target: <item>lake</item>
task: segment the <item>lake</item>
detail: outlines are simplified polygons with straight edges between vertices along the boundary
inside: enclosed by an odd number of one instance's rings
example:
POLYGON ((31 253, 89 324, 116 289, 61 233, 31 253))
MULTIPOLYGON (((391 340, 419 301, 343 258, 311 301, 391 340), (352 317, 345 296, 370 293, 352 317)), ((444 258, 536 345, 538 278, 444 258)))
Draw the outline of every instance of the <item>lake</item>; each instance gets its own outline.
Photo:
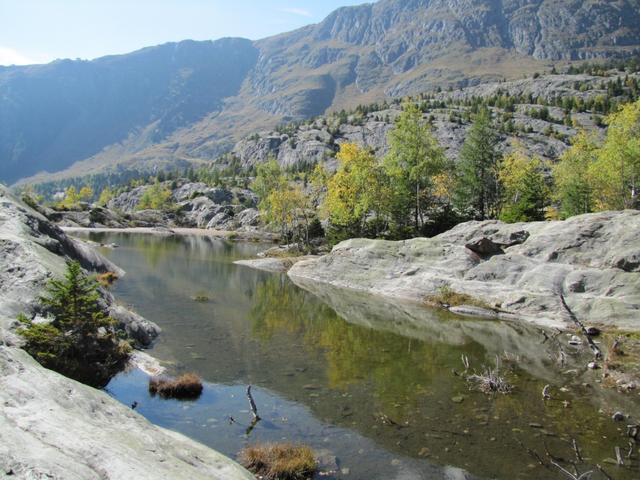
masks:
POLYGON ((626 424, 612 422, 610 410, 615 408, 638 409, 637 401, 624 399, 595 387, 600 374, 586 369, 582 350, 571 350, 566 335, 549 332, 550 340, 546 341, 538 328, 512 323, 462 318, 445 312, 324 287, 310 286, 312 293, 293 284, 285 275, 262 272, 232 264, 236 260, 250 258, 266 246, 252 243, 234 243, 202 236, 169 237, 133 234, 91 233, 91 240, 119 245, 115 249, 100 248, 101 252, 128 272, 112 289, 116 299, 160 326, 164 331, 150 353, 173 374, 196 372, 206 382, 203 396, 192 403, 150 397, 147 375, 137 369, 120 374, 107 387, 108 393, 129 406, 137 401, 137 411, 156 424, 182 433, 234 458, 244 445, 267 441, 290 441, 310 444, 319 455, 328 478, 373 479, 520 479, 565 478, 562 474, 542 468, 531 453, 532 449, 544 457, 546 448, 554 457, 575 458, 571 442, 575 438, 588 465, 601 464, 614 479, 640 478, 637 460, 629 460, 624 468, 610 464, 616 445, 627 451, 626 424), (465 376, 496 366, 513 387, 512 393, 487 395, 471 388, 465 376), (252 430, 246 387, 251 383, 261 419, 252 430), (557 359, 560 344, 565 345, 567 364, 560 366, 557 359), (551 400, 543 400, 542 389, 550 384, 551 400), (469 358, 470 371, 464 374, 463 357, 469 358), (199 296, 209 299, 204 303, 193 300, 199 296))

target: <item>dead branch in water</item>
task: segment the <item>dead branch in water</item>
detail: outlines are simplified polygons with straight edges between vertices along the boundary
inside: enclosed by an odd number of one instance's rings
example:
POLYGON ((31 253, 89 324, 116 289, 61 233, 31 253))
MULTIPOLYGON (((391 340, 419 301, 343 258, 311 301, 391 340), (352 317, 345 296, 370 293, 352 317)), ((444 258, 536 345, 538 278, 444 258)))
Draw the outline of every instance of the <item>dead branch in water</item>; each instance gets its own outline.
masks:
POLYGON ((257 407, 253 397, 251 391, 252 386, 250 384, 247 388, 247 397, 249 401, 251 410, 254 420, 260 421, 260 418, 258 414, 257 407))
POLYGON ((245 434, 248 436, 252 431, 261 419, 258 413, 257 407, 251 392, 251 385, 248 385, 246 394, 249 401, 251 412, 253 416, 253 420, 247 428, 245 434))
MULTIPOLYGON (((534 450, 524 445, 520 440, 516 439, 517 443, 541 466, 551 471, 557 471, 569 480, 589 480, 594 473, 594 469, 581 473, 578 468, 578 466, 588 467, 577 443, 574 438, 571 443, 576 459, 575 461, 561 458, 551 454, 546 445, 544 445, 546 456, 546 460, 534 450), (567 469, 572 467, 574 473, 567 469), (566 467, 561 464, 571 464, 566 467)), ((613 480, 611 476, 599 465, 594 466, 607 480, 613 480)))
POLYGON ((602 358, 602 352, 592 339, 583 323, 579 321, 574 313, 567 304, 563 294, 561 292, 560 297, 562 305, 569 315, 572 321, 580 328, 586 339, 597 360, 602 358))

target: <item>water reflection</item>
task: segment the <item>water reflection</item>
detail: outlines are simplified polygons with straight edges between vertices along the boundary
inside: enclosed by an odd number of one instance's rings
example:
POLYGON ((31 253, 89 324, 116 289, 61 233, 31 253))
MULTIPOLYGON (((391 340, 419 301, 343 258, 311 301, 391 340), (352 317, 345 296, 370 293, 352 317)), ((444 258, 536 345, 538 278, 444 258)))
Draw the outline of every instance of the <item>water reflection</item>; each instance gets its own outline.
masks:
MULTIPOLYGON (((518 325, 465 319, 413 305, 385 301, 360 294, 311 285, 294 286, 284 275, 275 275, 233 265, 234 260, 250 257, 263 247, 251 244, 233 244, 204 237, 169 237, 102 235, 93 239, 122 246, 104 252, 129 272, 116 287, 115 296, 159 324, 165 332, 152 353, 176 371, 194 370, 210 382, 202 399, 190 405, 151 399, 146 393, 146 382, 138 371, 119 377, 108 388, 123 402, 139 401, 141 412, 156 423, 176 429, 233 456, 247 440, 243 434, 250 414, 242 386, 251 383, 260 387, 254 393, 263 419, 249 440, 277 440, 286 438, 309 443, 329 456, 336 455, 341 468, 347 468, 350 478, 464 478, 463 469, 481 478, 548 478, 548 472, 539 468, 518 444, 518 440, 544 453, 544 444, 562 454, 567 453, 567 442, 576 437, 588 456, 599 462, 612 455, 613 443, 624 436, 606 416, 596 414, 592 389, 582 386, 582 380, 562 373, 553 365, 554 346, 543 342, 537 329, 518 325), (513 395, 492 397, 470 391, 464 380, 451 371, 462 371, 461 355, 469 356, 472 367, 479 369, 507 351, 517 362, 504 362, 504 369, 516 388, 513 395), (540 392, 546 383, 554 385, 554 401, 544 403, 540 392), (193 295, 209 296, 210 303, 193 302, 193 295), (240 421, 229 424, 229 415, 240 421)), ((637 478, 637 465, 635 471, 617 470, 616 478, 637 478)))

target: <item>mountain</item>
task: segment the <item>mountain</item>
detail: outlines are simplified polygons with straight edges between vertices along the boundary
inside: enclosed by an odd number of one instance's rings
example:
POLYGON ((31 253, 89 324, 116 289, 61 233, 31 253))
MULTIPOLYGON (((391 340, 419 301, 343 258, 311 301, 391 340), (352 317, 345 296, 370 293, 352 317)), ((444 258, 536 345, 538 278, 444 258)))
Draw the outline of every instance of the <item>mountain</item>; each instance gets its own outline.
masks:
POLYGON ((0 133, 1 179, 11 181, 27 174, 43 170, 55 171, 68 167, 71 163, 94 155, 106 146, 124 141, 147 145, 162 140, 170 133, 199 119, 204 115, 222 109, 224 98, 237 94, 245 77, 256 61, 259 53, 249 40, 224 39, 216 42, 183 42, 144 49, 128 55, 104 57, 94 61, 57 61, 47 65, 10 68, 0 71, 0 133))
POLYGON ((382 99, 418 93, 439 86, 462 86, 513 78, 575 60, 624 57, 640 54, 640 0, 381 0, 377 3, 338 9, 319 24, 254 42, 240 39, 224 39, 213 42, 183 42, 144 49, 134 53, 88 61, 58 61, 47 65, 0 68, 0 180, 11 182, 44 170, 51 172, 62 171, 56 177, 79 175, 110 169, 165 167, 181 162, 210 161, 232 148, 237 141, 252 132, 273 127, 278 123, 305 118, 382 99))

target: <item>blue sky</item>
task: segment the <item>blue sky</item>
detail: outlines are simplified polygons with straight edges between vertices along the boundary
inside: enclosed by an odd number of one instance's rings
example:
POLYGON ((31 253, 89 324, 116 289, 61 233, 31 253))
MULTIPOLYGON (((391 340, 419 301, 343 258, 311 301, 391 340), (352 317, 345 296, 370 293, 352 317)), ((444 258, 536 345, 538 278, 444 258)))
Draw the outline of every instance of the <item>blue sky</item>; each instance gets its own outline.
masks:
POLYGON ((366 0, 131 0, 0 0, 0 65, 43 63, 59 58, 77 58, 90 59, 109 54, 124 53, 147 46, 187 39, 203 40, 231 36, 257 39, 321 21, 331 11, 341 6, 368 3, 366 0))

